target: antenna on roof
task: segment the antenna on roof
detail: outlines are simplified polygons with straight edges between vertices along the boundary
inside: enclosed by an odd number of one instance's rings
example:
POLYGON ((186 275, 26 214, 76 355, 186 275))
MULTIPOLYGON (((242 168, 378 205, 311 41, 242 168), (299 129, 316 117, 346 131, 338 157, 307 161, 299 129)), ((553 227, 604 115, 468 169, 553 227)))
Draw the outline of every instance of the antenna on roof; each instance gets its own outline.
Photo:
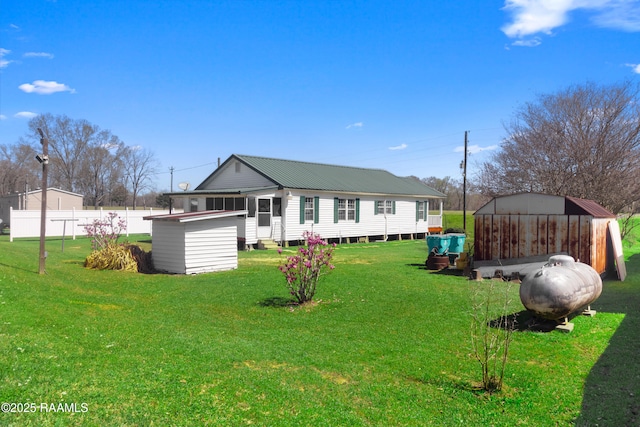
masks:
POLYGON ((186 191, 189 189, 190 185, 190 183, 188 182, 182 182, 178 184, 178 186, 181 190, 186 191))

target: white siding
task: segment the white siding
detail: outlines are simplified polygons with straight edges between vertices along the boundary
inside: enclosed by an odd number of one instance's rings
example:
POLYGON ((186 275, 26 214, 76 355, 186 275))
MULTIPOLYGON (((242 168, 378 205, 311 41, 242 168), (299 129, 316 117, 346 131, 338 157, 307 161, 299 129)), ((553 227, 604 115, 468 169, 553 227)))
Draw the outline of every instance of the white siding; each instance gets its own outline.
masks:
POLYGON ((217 172, 215 179, 212 183, 211 180, 206 181, 201 189, 224 189, 231 188, 254 187, 272 186, 274 183, 263 176, 257 173, 244 164, 240 163, 236 160, 232 160, 222 169, 217 172), (236 163, 239 163, 239 172, 236 172, 236 163))
MULTIPOLYGON (((423 219, 416 220, 416 201, 425 201, 416 199, 409 200, 398 198, 387 197, 386 200, 395 201, 396 207, 395 214, 375 214, 375 201, 385 199, 383 196, 378 197, 350 195, 339 195, 338 198, 360 199, 359 222, 352 220, 334 222, 334 194, 307 192, 296 192, 290 200, 283 200, 283 209, 286 209, 286 216, 282 219, 286 221, 286 240, 298 240, 304 231, 313 231, 325 238, 338 238, 423 233, 428 231, 427 221, 423 219), (307 197, 319 196, 319 222, 308 221, 300 225, 300 195, 307 197)), ((435 202, 430 202, 432 209, 435 202)))
POLYGON ((237 268, 237 224, 240 220, 235 217, 224 217, 188 222, 166 221, 157 220, 153 221, 153 231, 152 255, 154 266, 157 270, 173 273, 188 274, 227 270, 237 268))
POLYGON ((152 258, 155 269, 172 273, 185 273, 185 240, 184 224, 176 222, 158 221, 153 221, 152 258))
POLYGON ((236 218, 233 217, 187 223, 185 233, 185 273, 189 274, 233 269, 237 268, 237 233, 236 218))

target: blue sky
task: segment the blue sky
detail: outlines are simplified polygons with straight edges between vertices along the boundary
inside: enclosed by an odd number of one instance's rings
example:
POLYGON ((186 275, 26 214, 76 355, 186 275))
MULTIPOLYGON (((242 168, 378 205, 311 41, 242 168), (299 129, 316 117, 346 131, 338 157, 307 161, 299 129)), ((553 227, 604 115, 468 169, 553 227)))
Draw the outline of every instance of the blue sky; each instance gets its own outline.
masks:
POLYGON ((0 0, 0 144, 12 144, 26 134, 29 117, 46 112, 87 120, 115 134, 128 145, 145 147, 154 152, 161 165, 155 183, 158 190, 169 189, 169 167, 174 167, 174 191, 184 181, 197 185, 214 170, 218 157, 224 160, 233 153, 385 169, 395 174, 459 178, 465 131, 469 131, 469 173, 498 147, 505 134, 503 126, 522 103, 535 100, 536 95, 591 81, 604 84, 640 79, 640 0, 375 1, 191 0, 0 0))

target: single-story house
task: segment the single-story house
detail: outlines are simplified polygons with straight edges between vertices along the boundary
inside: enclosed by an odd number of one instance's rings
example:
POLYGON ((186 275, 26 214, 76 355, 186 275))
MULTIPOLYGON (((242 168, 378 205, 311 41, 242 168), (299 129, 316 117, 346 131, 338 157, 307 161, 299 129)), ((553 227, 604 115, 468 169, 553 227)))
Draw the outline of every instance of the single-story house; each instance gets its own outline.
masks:
POLYGON ((214 211, 247 211, 245 222, 238 236, 247 245, 255 245, 262 241, 274 241, 281 244, 299 241, 304 231, 316 232, 326 239, 345 241, 353 239, 376 239, 421 237, 429 233, 442 232, 442 214, 444 195, 414 178, 396 176, 384 170, 343 166, 233 154, 192 191, 167 193, 174 198, 183 198, 185 212, 214 211))
MULTIPOLYGON (((615 266, 609 229, 609 223, 617 220, 615 215, 594 201, 566 196, 560 196, 532 193, 518 193, 494 198, 474 213, 475 224, 474 233, 474 262, 483 261, 496 261, 503 263, 508 260, 524 260, 559 253, 565 253, 584 263, 591 265, 600 275, 615 266)), ((619 239, 620 235, 612 237, 619 239)))
MULTIPOLYGON (((20 192, 15 192, 4 196, 0 196, 0 218, 4 223, 8 223, 10 218, 10 207, 14 210, 40 210, 42 199, 42 189, 32 190, 34 191, 20 192)), ((52 187, 47 189, 47 210, 69 210, 74 209, 83 210, 83 195, 52 187)))
POLYGON ((238 264, 237 260, 238 226, 242 227, 246 211, 208 211, 198 212, 150 216, 143 218, 152 222, 153 248, 151 252, 154 268, 159 271, 181 274, 191 274, 236 269, 238 264))

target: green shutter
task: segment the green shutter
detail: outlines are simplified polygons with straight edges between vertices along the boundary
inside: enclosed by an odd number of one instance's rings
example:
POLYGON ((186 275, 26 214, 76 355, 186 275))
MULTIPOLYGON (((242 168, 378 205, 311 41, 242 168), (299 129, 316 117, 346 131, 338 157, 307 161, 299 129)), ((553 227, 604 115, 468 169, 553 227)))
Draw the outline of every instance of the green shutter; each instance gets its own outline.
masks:
POLYGON ((378 207, 379 201, 374 201, 374 215, 377 215, 378 213, 378 207))
POLYGON ((420 205, 421 202, 417 201, 416 202, 416 212, 415 216, 416 220, 417 223, 420 219, 419 213, 420 205))
POLYGON ((334 223, 338 223, 338 213, 339 201, 338 197, 334 197, 334 223))
POLYGON ((306 197, 304 196, 300 196, 300 224, 304 224, 305 222, 305 209, 306 197))
POLYGON ((360 200, 361 199, 357 198, 355 200, 355 222, 358 223, 359 223, 360 215, 360 200))
POLYGON ((314 199, 314 223, 319 223, 319 196, 315 196, 314 199))
POLYGON ((396 201, 393 201, 392 204, 392 214, 395 215, 396 213, 396 201))
POLYGON ((424 212, 423 214, 424 218, 422 218, 426 221, 428 218, 428 202, 426 201, 423 202, 424 206, 424 212))

